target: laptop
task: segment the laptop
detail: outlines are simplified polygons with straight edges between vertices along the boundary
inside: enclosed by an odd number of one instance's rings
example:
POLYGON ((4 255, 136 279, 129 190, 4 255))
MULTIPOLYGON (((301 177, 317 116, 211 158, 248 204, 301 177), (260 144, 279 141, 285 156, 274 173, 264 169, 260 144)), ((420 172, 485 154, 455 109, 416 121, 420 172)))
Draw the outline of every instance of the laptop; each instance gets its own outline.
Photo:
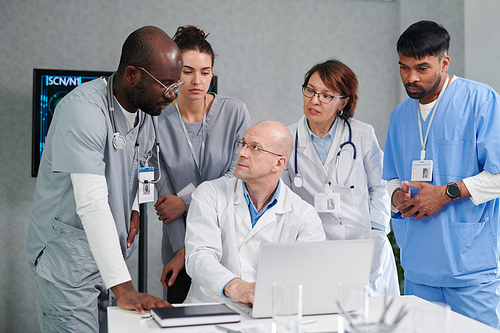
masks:
POLYGON ((255 318, 263 318, 272 317, 272 282, 293 282, 302 284, 303 315, 311 315, 335 313, 340 312, 336 303, 338 283, 359 283, 368 284, 373 256, 374 246, 374 241, 370 239, 364 240, 353 240, 310 242, 276 243, 266 243, 261 246, 258 261, 254 300, 254 304, 235 303, 236 306, 255 318))

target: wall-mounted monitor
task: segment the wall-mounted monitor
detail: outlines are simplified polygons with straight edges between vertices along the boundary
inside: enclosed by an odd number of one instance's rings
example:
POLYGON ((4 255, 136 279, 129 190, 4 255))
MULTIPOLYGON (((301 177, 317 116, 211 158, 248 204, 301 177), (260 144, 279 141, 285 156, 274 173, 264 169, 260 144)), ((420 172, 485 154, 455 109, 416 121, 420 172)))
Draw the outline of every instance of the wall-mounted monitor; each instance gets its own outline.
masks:
POLYGON ((79 85, 86 82, 102 76, 108 77, 114 72, 101 71, 67 70, 53 69, 33 69, 33 111, 32 134, 32 176, 37 177, 39 165, 45 142, 54 111, 59 101, 72 90, 79 85))
POLYGON ((208 91, 217 94, 218 92, 218 79, 216 75, 214 75, 212 79, 210 84, 209 89, 208 91))
MULTIPOLYGON (((32 176, 37 177, 39 165, 48 131, 57 103, 74 88, 83 83, 102 76, 108 77, 114 72, 101 71, 67 70, 53 69, 33 69, 33 111, 32 134, 32 176)), ((209 91, 217 94, 217 76, 214 76, 210 85, 209 91)))

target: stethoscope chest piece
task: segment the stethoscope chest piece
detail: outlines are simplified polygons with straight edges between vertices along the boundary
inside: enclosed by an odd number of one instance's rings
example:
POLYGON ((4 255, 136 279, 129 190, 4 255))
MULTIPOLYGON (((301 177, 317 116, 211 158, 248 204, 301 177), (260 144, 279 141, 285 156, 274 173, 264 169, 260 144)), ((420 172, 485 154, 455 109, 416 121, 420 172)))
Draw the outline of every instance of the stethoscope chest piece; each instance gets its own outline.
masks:
POLYGON ((115 133, 113 139, 113 144, 114 148, 119 150, 123 149, 126 145, 126 139, 120 134, 115 133))
POLYGON ((126 145, 126 141, 125 137, 121 135, 117 127, 115 118, 113 98, 113 84, 114 74, 108 78, 107 83, 107 96, 108 108, 110 119, 112 126, 114 136, 112 142, 114 148, 119 150, 123 149, 126 145))
POLYGON ((303 179, 298 175, 297 174, 294 178, 293 183, 295 187, 301 188, 303 185, 303 179))

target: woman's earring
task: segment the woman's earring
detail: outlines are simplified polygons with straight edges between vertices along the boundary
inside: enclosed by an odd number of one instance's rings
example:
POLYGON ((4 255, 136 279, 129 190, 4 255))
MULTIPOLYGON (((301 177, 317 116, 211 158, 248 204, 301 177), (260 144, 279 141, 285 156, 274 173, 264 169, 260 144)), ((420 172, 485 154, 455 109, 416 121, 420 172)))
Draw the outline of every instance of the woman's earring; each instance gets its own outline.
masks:
POLYGON ((341 116, 343 115, 343 110, 341 109, 338 110, 338 115, 341 116))

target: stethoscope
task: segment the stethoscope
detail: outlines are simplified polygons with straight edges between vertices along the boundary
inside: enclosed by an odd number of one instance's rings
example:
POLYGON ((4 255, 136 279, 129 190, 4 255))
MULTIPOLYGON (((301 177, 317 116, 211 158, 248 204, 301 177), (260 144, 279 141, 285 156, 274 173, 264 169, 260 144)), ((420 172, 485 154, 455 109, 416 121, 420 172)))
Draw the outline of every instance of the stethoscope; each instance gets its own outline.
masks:
MULTIPOLYGON (((127 142, 125 138, 119 131, 116 124, 115 111, 113 100, 113 83, 114 73, 107 79, 107 95, 108 109, 112 126, 113 132, 113 138, 112 142, 114 149, 121 150, 125 148, 127 142)), ((157 130, 157 126, 155 120, 153 116, 151 116, 152 121, 155 134, 155 143, 157 155, 157 163, 159 172, 159 176, 157 180, 146 180, 142 181, 139 176, 139 166, 137 169, 137 176, 140 183, 145 184, 156 184, 161 178, 160 157, 159 142, 157 130)), ((142 121, 138 131, 135 143, 135 147, 137 159, 137 165, 140 166, 139 155, 139 137, 142 130, 145 124, 146 116, 145 116, 142 121)), ((149 159, 151 155, 148 152, 146 162, 146 164, 149 159)))
MULTIPOLYGON (((356 147, 352 140, 352 129, 350 124, 348 120, 344 120, 344 121, 348 128, 349 135, 348 140, 340 144, 338 153, 336 154, 335 167, 336 171, 335 173, 336 183, 338 188, 345 188, 346 185, 352 173, 355 162, 357 155, 356 147), (345 180, 341 185, 339 182, 339 166, 340 156, 343 151, 344 147, 351 145, 353 149, 351 165, 347 176, 345 180)), ((299 188, 303 186, 303 180, 299 173, 298 166, 298 154, 297 150, 298 146, 298 128, 295 134, 295 162, 294 160, 295 168, 295 176, 293 182, 294 186, 299 188)))

